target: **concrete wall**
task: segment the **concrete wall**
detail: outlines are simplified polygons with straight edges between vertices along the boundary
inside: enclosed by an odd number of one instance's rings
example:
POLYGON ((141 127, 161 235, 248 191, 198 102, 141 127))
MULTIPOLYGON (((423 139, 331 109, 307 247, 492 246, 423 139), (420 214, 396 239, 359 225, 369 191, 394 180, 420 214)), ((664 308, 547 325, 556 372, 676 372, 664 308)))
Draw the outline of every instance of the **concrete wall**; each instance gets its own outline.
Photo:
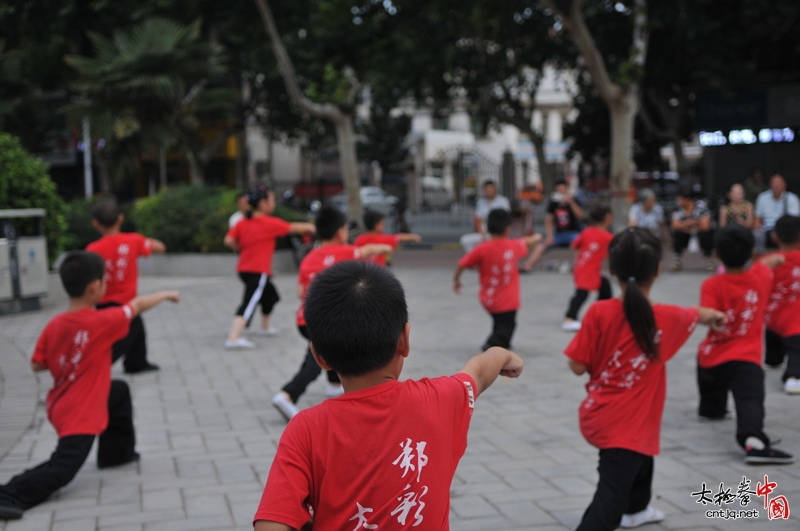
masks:
MULTIPOLYGON (((168 253, 166 254, 156 254, 138 261, 139 271, 140 276, 170 276, 193 277, 224 276, 232 276, 236 275, 237 256, 233 254, 219 253, 168 253)), ((297 271, 290 250, 278 250, 273 260, 273 275, 294 275, 297 271)))

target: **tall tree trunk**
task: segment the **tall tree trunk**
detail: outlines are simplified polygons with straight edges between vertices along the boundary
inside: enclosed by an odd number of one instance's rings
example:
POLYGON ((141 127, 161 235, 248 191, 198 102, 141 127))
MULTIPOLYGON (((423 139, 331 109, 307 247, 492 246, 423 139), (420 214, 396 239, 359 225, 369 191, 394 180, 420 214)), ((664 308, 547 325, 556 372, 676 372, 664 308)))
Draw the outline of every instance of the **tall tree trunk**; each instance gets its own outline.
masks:
POLYGON ((190 180, 190 184, 195 185, 202 185, 204 182, 202 169, 194 152, 190 148, 186 152, 186 157, 189 167, 190 180))
POLYGON ((527 133, 534 147, 535 152, 539 169, 539 172, 545 194, 549 194, 553 190, 555 182, 555 169, 553 164, 547 162, 544 144, 544 140, 543 136, 538 134, 531 128, 527 133))
POLYGON ((100 191, 102 195, 112 195, 112 178, 111 178, 108 160, 97 152, 95 152, 95 156, 99 173, 99 179, 100 191))
MULTIPOLYGON (((342 175, 348 199, 348 214, 351 220, 356 222, 358 226, 362 225, 361 215, 362 207, 360 196, 360 183, 358 177, 357 162, 353 118, 349 113, 345 112, 337 105, 329 103, 321 104, 313 102, 303 93, 298 84, 294 67, 277 29, 272 12, 266 0, 254 0, 261 16, 273 50, 282 77, 288 93, 293 102, 304 111, 314 116, 332 121, 336 129, 342 175)), ((355 91, 351 90, 351 99, 355 98, 355 91)))
POLYGON ((681 178, 687 173, 688 167, 685 155, 683 149, 682 140, 676 131, 671 141, 673 149, 676 163, 676 171, 681 178))
POLYGON ((636 116, 638 111, 638 100, 635 87, 629 87, 629 93, 619 98, 617 102, 609 106, 611 126, 611 161, 609 174, 612 197, 611 204, 615 228, 619 229, 626 226, 631 202, 630 193, 630 185, 633 172, 633 136, 636 116))
POLYGON ((363 209, 360 198, 360 178, 357 158, 353 116, 348 114, 344 116, 342 120, 335 122, 335 126, 342 176, 347 196, 349 218, 360 223, 363 216, 363 209))

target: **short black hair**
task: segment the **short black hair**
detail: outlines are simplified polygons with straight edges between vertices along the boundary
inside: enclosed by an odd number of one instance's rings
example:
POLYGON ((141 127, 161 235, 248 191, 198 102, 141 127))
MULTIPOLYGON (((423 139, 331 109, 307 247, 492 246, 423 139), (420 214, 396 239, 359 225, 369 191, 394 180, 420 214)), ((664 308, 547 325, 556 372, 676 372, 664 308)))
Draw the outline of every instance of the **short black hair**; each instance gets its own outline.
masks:
POLYGON ((786 214, 780 217, 776 222, 774 228, 774 233, 779 242, 788 245, 794 244, 800 241, 800 217, 786 214))
POLYGON ((755 246, 755 238, 752 232, 741 225, 736 223, 732 223, 716 231, 714 238, 714 247, 719 258, 726 267, 737 268, 744 266, 751 257, 755 246))
POLYGON ((121 213, 120 209, 116 201, 112 199, 104 199, 95 204, 92 209, 92 216, 95 221, 102 226, 108 228, 113 227, 117 222, 121 213))
POLYGON ((688 186, 684 186, 680 188, 678 193, 678 197, 681 197, 694 200, 695 196, 695 194, 692 188, 688 186))
POLYGON ((562 179, 557 179, 554 183, 554 188, 562 185, 565 186, 567 186, 567 184, 566 180, 562 179))
POLYGON ((363 220, 365 228, 370 231, 374 230, 375 226, 379 223, 384 219, 384 215, 380 213, 373 211, 368 210, 364 213, 363 220))
POLYGON ((338 208, 331 206, 323 206, 320 210, 315 221, 316 230, 318 235, 321 240, 331 240, 341 228, 347 226, 347 217, 338 208))
POLYGON ((344 376, 360 376, 388 366, 396 354, 398 341, 408 321, 408 312, 403 287, 394 275, 385 268, 362 261, 344 261, 336 264, 317 274, 309 287, 304 304, 304 314, 310 339, 316 352, 338 374, 344 376))
POLYGON ((497 187, 497 183, 494 180, 488 179, 482 183, 482 187, 485 189, 488 186, 492 186, 497 187))
POLYGON ((63 285, 70 298, 78 298, 83 296, 89 284, 97 280, 103 280, 105 273, 105 260, 98 254, 93 252, 81 251, 74 251, 67 254, 63 260, 59 268, 59 274, 63 285))
POLYGON ((511 214, 507 210, 501 209, 493 209, 489 214, 487 218, 487 229, 490 234, 495 235, 502 235, 511 224, 512 222, 511 214))
POLYGON ((600 204, 592 207, 589 211, 589 218, 593 223, 598 224, 602 223, 606 220, 607 215, 611 213, 611 209, 606 205, 600 204))

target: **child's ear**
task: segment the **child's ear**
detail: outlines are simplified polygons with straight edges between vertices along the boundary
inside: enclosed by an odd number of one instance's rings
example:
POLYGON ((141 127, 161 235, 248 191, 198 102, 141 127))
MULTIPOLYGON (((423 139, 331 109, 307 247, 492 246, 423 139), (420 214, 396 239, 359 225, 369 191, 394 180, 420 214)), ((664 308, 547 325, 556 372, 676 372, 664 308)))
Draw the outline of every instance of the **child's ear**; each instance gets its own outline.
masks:
POLYGON ((408 357, 410 350, 410 323, 407 322, 405 326, 398 339, 397 350, 396 354, 404 358, 408 357))
POLYGON ((119 225, 121 226, 125 219, 125 218, 124 214, 120 213, 117 220, 117 225, 119 225))
POLYGON ((104 229, 104 228, 97 220, 93 219, 92 222, 92 226, 97 230, 102 233, 104 229))
POLYGON ((318 365, 323 369, 327 371, 333 370, 331 368, 325 361, 322 357, 318 355, 313 344, 314 343, 310 343, 310 349, 315 360, 318 365))
POLYGON ((510 236, 512 229, 512 227, 510 226, 505 229, 504 234, 503 232, 504 237, 508 238, 510 236))

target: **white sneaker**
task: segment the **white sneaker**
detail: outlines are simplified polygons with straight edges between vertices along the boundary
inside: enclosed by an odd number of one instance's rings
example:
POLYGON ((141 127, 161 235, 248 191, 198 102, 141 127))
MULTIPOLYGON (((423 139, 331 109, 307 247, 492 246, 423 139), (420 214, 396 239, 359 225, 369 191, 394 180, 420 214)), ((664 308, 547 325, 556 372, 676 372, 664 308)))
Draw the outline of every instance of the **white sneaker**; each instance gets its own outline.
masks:
POLYGON ((784 389, 785 393, 790 394, 800 394, 800 379, 791 377, 786 380, 784 385, 784 389))
POLYGON ((297 407, 291 401, 284 392, 280 392, 273 397, 272 402, 274 406, 281 414, 285 418, 287 422, 300 412, 297 407))
POLYGON ((245 338, 241 337, 236 340, 226 340, 223 347, 227 350, 233 350, 254 349, 256 345, 251 341, 245 338))
POLYGON ((646 509, 640 512, 632 514, 623 514, 620 525, 624 528, 635 528, 650 523, 660 522, 664 520, 665 516, 662 512, 654 508, 649 504, 646 509))
POLYGON ((325 396, 329 398, 334 398, 340 396, 344 394, 344 390, 342 385, 328 385, 325 392, 325 396))
POLYGON ((561 330, 565 332, 578 332, 581 328, 581 321, 565 321, 561 326, 561 330))

